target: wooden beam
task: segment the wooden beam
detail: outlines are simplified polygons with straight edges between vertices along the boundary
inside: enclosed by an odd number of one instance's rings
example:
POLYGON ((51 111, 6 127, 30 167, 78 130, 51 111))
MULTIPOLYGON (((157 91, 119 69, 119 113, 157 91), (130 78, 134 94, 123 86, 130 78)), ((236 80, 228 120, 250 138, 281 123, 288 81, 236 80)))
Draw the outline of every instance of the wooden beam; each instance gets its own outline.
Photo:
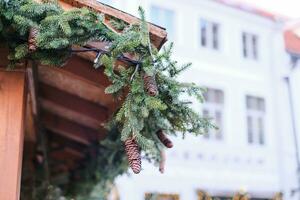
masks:
POLYGON ((18 200, 20 195, 21 166, 22 164, 23 140, 24 132, 23 134, 25 103, 25 72, 12 72, 0 71, 0 178, 0 200, 18 200))
POLYGON ((41 83, 40 85, 39 83, 39 94, 42 98, 54 103, 69 110, 79 113, 84 116, 94 119, 98 121, 99 125, 107 120, 108 120, 108 109, 95 103, 86 100, 56 88, 52 86, 41 83))
POLYGON ((28 83, 27 83, 30 96, 32 107, 32 112, 34 116, 37 116, 38 114, 37 96, 37 74, 37 68, 32 61, 28 61, 28 64, 26 70, 27 75, 27 79, 28 83))
POLYGON ((102 72, 100 73, 87 65, 85 60, 72 58, 69 64, 62 68, 41 66, 39 68, 39 81, 43 83, 54 87, 81 98, 98 104, 104 106, 109 106, 113 103, 115 98, 111 95, 105 94, 104 90, 109 84, 107 79, 102 72))
POLYGON ((85 156, 84 154, 74 149, 68 147, 58 150, 51 151, 50 154, 51 155, 57 159, 58 160, 80 160, 84 158, 85 156))
POLYGON ((82 114, 73 110, 68 109, 60 105, 56 104, 51 101, 41 98, 40 98, 39 102, 40 100, 41 107, 44 111, 52 113, 60 117, 67 119, 76 123, 90 128, 95 130, 99 130, 101 132, 106 132, 104 128, 103 127, 105 123, 104 122, 100 122, 97 120, 88 116, 82 114))
POLYGON ((36 142, 36 138, 37 128, 35 122, 35 117, 33 113, 33 105, 31 97, 29 93, 27 93, 26 113, 26 121, 24 122, 25 124, 25 135, 24 139, 25 141, 36 142))
POLYGON ((58 116, 48 112, 43 112, 42 115, 42 122, 45 128, 50 130, 62 136, 75 141, 82 144, 86 145, 90 145, 92 142, 96 142, 101 139, 103 139, 105 135, 104 134, 97 131, 81 125, 73 122, 69 120, 59 117, 58 116))
MULTIPOLYGON (((127 23, 130 24, 135 24, 140 22, 140 19, 134 16, 117 9, 98 2, 99 1, 93 0, 60 0, 59 2, 62 7, 66 10, 74 9, 74 7, 87 7, 100 13, 104 14, 106 18, 113 17, 122 20, 127 23)), ((167 34, 166 29, 151 23, 148 23, 151 41, 158 49, 167 41, 167 34)))
POLYGON ((37 67, 34 63, 33 61, 27 61, 26 71, 27 85, 28 89, 27 98, 26 115, 25 128, 25 140, 27 141, 36 142, 37 135, 39 127, 38 123, 39 113, 39 106, 37 100, 37 82, 38 84, 37 75, 37 67))
POLYGON ((82 152, 80 153, 86 154, 88 149, 86 145, 82 144, 68 138, 62 136, 54 132, 47 130, 48 141, 50 149, 50 151, 53 151, 65 148, 66 147, 68 147, 76 150, 82 152))
MULTIPOLYGON (((78 79, 84 80, 86 82, 92 85, 94 85, 100 88, 105 88, 111 84, 107 77, 104 73, 104 67, 99 67, 101 68, 96 69, 93 67, 93 63, 87 60, 82 58, 75 55, 70 59, 68 61, 64 66, 59 68, 54 68, 60 70, 68 74, 72 74, 74 76, 78 79)), ((92 58, 95 59, 95 57, 92 58)))

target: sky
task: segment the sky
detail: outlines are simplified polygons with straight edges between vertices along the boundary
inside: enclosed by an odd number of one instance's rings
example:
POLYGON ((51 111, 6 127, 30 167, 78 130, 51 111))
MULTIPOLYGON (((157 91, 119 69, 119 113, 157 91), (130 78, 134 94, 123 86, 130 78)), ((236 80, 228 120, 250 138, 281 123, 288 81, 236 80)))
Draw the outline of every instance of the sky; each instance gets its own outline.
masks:
POLYGON ((265 10, 274 12, 293 18, 299 18, 300 20, 300 0, 238 0, 236 1, 247 3, 254 6, 265 9, 265 10))

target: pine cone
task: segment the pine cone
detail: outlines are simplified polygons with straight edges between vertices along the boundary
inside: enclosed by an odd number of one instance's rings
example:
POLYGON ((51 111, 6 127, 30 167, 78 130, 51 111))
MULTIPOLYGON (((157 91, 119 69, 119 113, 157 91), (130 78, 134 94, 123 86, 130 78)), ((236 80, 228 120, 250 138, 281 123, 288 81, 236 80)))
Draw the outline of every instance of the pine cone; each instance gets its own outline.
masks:
POLYGON ((137 174, 141 171, 141 156, 139 147, 135 140, 132 138, 130 138, 125 141, 125 149, 127 156, 129 164, 134 173, 137 174))
POLYGON ((159 171, 162 173, 164 173, 165 169, 166 155, 164 150, 161 150, 160 153, 161 159, 159 165, 159 171))
POLYGON ((162 130, 158 130, 160 131, 156 131, 158 132, 156 133, 159 139, 164 145, 165 146, 168 148, 172 148, 173 146, 173 145, 172 141, 168 138, 167 137, 163 131, 162 130))
POLYGON ((36 51, 37 47, 37 40, 36 40, 38 33, 39 32, 37 28, 33 27, 31 27, 29 31, 28 42, 28 48, 30 52, 32 52, 36 51))
POLYGON ((145 73, 143 77, 144 83, 144 87, 147 93, 151 96, 156 96, 158 93, 157 82, 156 84, 155 76, 151 76, 146 74, 145 73))

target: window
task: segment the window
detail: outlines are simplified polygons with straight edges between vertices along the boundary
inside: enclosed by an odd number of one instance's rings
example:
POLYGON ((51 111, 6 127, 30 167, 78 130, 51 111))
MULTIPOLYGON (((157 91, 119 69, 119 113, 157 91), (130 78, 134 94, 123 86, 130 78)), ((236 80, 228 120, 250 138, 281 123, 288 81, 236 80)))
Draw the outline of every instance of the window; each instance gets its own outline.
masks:
POLYGON ((168 194, 152 193, 146 193, 145 196, 145 200, 177 200, 181 199, 179 197, 179 195, 175 194, 168 194))
POLYGON ((203 105, 203 116, 208 118, 212 118, 214 119, 216 124, 219 128, 218 130, 209 130, 209 133, 204 135, 205 138, 214 138, 218 140, 222 139, 223 135, 223 119, 224 95, 223 91, 216 89, 208 88, 206 92, 204 94, 205 102, 203 105))
POLYGON ((109 5, 113 4, 112 3, 112 0, 97 0, 98 2, 103 3, 109 5))
POLYGON ((225 196, 221 195, 222 196, 216 195, 218 196, 211 195, 204 191, 199 191, 197 192, 198 196, 197 200, 229 200, 235 199, 242 200, 270 200, 272 199, 262 198, 252 198, 250 193, 250 195, 246 193, 247 194, 242 194, 239 192, 237 193, 232 196, 228 194, 224 195, 225 196))
POLYGON ((242 34, 242 39, 243 57, 255 60, 259 59, 258 58, 258 39, 257 35, 252 34, 244 32, 242 34))
POLYGON ((204 19, 200 19, 200 45, 203 47, 212 49, 217 50, 219 49, 219 25, 216 23, 208 21, 204 19))
POLYGON ((216 196, 212 196, 206 192, 204 191, 199 191, 197 192, 198 196, 197 200, 232 200, 232 198, 230 197, 216 196))
POLYGON ((157 6, 151 6, 150 13, 151 17, 151 21, 156 24, 166 28, 167 32, 168 32, 168 36, 171 41, 174 40, 174 19, 174 13, 172 10, 161 8, 157 6))
POLYGON ((264 99, 258 97, 248 96, 246 97, 247 115, 247 125, 248 143, 253 144, 258 144, 263 145, 265 142, 265 123, 264 125, 265 117, 265 103, 264 99))

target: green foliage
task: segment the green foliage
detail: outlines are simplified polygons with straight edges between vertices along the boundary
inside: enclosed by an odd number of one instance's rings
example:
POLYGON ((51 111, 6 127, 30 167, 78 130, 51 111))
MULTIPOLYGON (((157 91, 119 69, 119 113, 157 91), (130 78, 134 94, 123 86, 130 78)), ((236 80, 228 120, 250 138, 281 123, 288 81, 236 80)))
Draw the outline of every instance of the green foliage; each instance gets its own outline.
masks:
POLYGON ((100 61, 105 67, 104 73, 112 83, 104 92, 116 95, 125 94, 124 102, 115 114, 110 126, 112 134, 108 134, 109 138, 96 147, 98 155, 96 160, 87 159, 87 165, 80 171, 76 171, 80 181, 72 181, 72 187, 64 189, 65 195, 79 199, 94 199, 96 194, 102 195, 100 199, 104 197, 116 176, 125 172, 128 167, 122 144, 127 138, 134 137, 148 159, 156 163, 160 161, 160 152, 163 147, 157 137, 156 132, 161 129, 168 134, 177 135, 191 133, 196 135, 201 134, 214 127, 208 119, 203 118, 191 108, 187 102, 181 99, 184 95, 188 95, 203 103, 202 88, 192 83, 180 83, 176 78, 190 66, 190 63, 180 66, 172 58, 172 44, 160 51, 153 46, 150 41, 148 26, 143 9, 139 8, 141 23, 129 25, 119 20, 112 18, 111 25, 117 29, 122 30, 122 34, 117 34, 104 24, 102 16, 85 8, 63 11, 54 0, 44 0, 42 4, 31 0, 0 0, 0 40, 5 42, 9 46, 11 66, 26 59, 31 59, 49 65, 62 66, 71 55, 71 49, 73 45, 83 45, 91 40, 110 41, 109 53, 102 55, 100 61), (145 74, 154 76, 156 80, 159 94, 154 97, 147 94, 144 88, 144 81, 143 77, 145 74), (28 35, 30 27, 36 27, 39 31, 36 39, 37 43, 37 51, 30 53, 28 49, 28 35), (128 53, 138 59, 136 66, 117 66, 117 60, 128 53))
POLYGON ((59 5, 53 1, 43 1, 46 3, 38 3, 32 0, 15 0, 5 1, 1 0, 0 3, 0 38, 4 38, 11 51, 10 60, 14 63, 22 61, 23 58, 31 58, 44 64, 53 65, 62 65, 71 54, 70 48, 74 45, 82 45, 91 40, 113 40, 116 34, 104 25, 102 16, 85 8, 79 9, 75 9, 68 11, 63 11, 59 5), (26 46, 30 27, 36 27, 39 31, 37 39, 37 45, 38 51, 30 54, 26 48, 20 48, 26 46), (64 56, 59 56, 60 54, 64 56))
POLYGON ((114 29, 118 30, 119 31, 123 31, 129 24, 117 18, 113 17, 110 18, 110 23, 114 29))
POLYGON ((161 128, 167 133, 176 135, 180 132, 184 134, 186 133, 201 134, 214 127, 208 119, 203 118, 190 107, 187 102, 181 100, 183 95, 188 95, 194 97, 201 103, 203 103, 202 88, 192 83, 182 83, 177 81, 176 77, 189 67, 192 64, 189 63, 182 66, 178 66, 177 62, 171 59, 173 45, 166 47, 160 52, 150 44, 149 36, 148 25, 144 17, 144 12, 140 7, 141 24, 134 24, 126 28, 118 39, 112 42, 110 57, 106 55, 102 57, 102 62, 106 68, 104 73, 109 77, 113 84, 107 88, 106 92, 111 93, 117 92, 128 87, 129 91, 123 104, 116 114, 115 120, 121 132, 121 140, 125 140, 130 137, 135 137, 139 145, 147 154, 150 159, 156 161, 160 160, 159 153, 162 147, 157 140, 155 132, 161 128), (114 66, 118 57, 122 53, 133 53, 142 61, 141 65, 134 66, 135 68, 134 72, 123 69, 117 74, 113 71, 118 66, 114 66), (144 73, 150 74, 155 76, 158 86, 159 94, 154 97, 149 96, 144 89, 144 81, 142 77, 144 73))

